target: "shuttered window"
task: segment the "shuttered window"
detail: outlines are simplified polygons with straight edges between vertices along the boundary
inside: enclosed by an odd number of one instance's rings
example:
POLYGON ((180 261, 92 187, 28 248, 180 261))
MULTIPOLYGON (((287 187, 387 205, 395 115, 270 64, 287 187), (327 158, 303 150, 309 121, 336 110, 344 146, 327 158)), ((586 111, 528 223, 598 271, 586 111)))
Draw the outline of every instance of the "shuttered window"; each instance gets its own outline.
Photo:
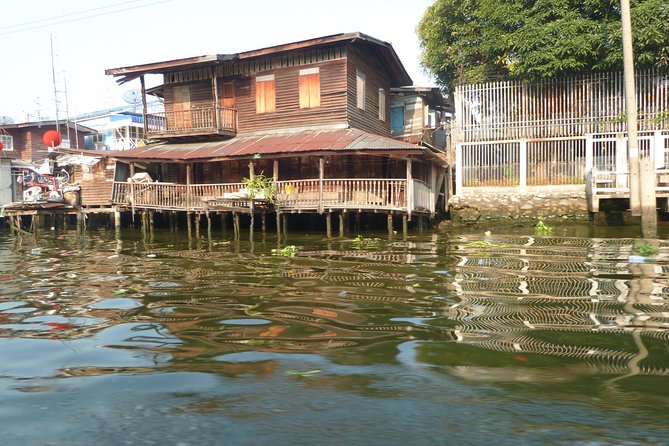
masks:
POLYGON ((360 109, 365 110, 366 81, 365 73, 359 70, 356 70, 356 95, 357 107, 360 109))
POLYGON ((299 104, 300 108, 312 108, 320 106, 320 77, 319 68, 311 68, 309 69, 304 69, 299 71, 299 104))
POLYGON ((378 99, 379 105, 379 120, 386 122, 386 96, 385 91, 383 88, 379 88, 379 95, 378 99))
POLYGON ((274 75, 265 75, 263 76, 257 76, 255 85, 256 89, 256 113, 268 113, 276 111, 276 101, 275 80, 274 75))

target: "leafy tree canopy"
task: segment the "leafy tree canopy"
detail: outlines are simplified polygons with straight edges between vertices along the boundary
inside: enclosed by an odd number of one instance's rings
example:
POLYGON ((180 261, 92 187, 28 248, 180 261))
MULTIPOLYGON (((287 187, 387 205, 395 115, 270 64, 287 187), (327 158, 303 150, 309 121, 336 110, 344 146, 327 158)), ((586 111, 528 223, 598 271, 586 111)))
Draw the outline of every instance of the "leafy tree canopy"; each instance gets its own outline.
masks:
MULTIPOLYGON (((417 28, 422 48, 422 65, 436 77, 438 82, 451 92, 458 83, 483 82, 508 78, 534 80, 589 71, 623 70, 622 37, 619 0, 436 0, 424 14, 417 28)), ((650 68, 669 70, 669 0, 632 0, 631 7, 635 61, 637 69, 650 68)))

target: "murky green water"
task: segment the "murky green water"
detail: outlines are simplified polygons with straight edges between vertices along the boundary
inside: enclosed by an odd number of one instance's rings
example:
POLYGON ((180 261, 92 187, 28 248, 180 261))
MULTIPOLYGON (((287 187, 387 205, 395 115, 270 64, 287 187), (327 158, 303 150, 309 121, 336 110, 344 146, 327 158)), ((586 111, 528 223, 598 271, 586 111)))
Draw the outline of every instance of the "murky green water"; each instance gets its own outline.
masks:
POLYGON ((157 232, 151 243, 128 231, 118 240, 113 232, 87 233, 82 241, 75 232, 18 240, 0 233, 0 421, 3 445, 408 444, 669 444, 669 241, 650 241, 659 250, 652 263, 636 258, 640 240, 589 227, 556 228, 552 236, 537 236, 528 228, 485 235, 481 231, 423 233, 404 240, 366 232, 363 239, 325 239, 320 235, 293 234, 279 246, 274 235, 236 242, 216 233, 213 240, 188 241, 169 232, 157 232), (295 244, 296 255, 273 255, 272 250, 295 244))

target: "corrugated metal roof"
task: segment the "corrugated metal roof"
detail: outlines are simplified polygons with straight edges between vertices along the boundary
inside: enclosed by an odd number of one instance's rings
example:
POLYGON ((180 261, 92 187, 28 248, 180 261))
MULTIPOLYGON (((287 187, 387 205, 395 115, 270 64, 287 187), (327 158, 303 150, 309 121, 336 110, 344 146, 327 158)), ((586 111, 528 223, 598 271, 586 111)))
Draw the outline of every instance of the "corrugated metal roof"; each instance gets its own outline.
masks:
POLYGON ((348 151, 382 150, 387 151, 407 151, 420 152, 425 149, 415 145, 353 129, 302 131, 293 133, 246 136, 242 136, 227 140, 210 142, 166 143, 154 144, 115 153, 110 155, 118 159, 190 160, 200 160, 231 157, 249 157, 255 154, 273 155, 299 153, 331 151, 335 152, 348 151))

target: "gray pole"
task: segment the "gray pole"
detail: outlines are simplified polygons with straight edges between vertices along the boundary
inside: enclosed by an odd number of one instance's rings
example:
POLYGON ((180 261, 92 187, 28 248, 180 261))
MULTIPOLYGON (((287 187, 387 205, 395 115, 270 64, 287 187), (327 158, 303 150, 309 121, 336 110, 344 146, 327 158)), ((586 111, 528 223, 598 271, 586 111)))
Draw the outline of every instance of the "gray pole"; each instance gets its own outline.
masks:
POLYGON ((641 215, 642 237, 656 237, 657 231, 657 224, 655 190, 655 173, 653 164, 649 154, 640 158, 638 139, 637 109, 632 40, 632 32, 630 6, 630 0, 621 0, 621 11, 625 84, 625 97, 628 132, 628 154, 630 177, 630 207, 632 215, 641 215))

